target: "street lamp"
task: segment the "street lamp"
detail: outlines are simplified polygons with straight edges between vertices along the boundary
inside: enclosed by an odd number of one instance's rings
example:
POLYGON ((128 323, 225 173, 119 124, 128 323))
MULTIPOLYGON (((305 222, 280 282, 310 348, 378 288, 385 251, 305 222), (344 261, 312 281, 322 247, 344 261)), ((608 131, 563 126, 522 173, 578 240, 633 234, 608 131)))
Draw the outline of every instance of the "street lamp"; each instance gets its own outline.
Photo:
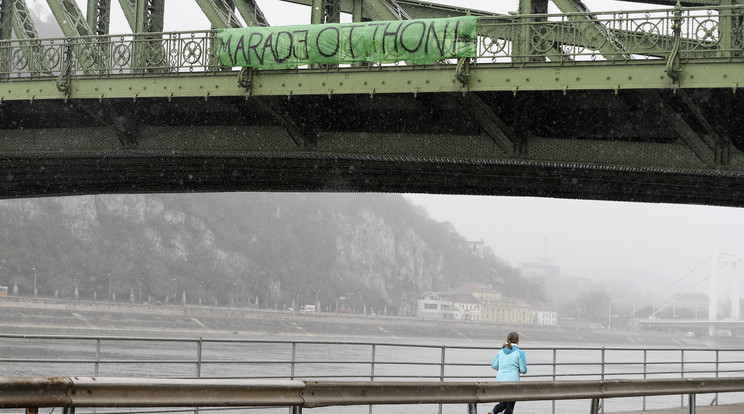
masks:
POLYGON ((144 279, 144 277, 141 277, 139 281, 139 291, 138 302, 141 303, 142 303, 142 299, 141 301, 142 295, 142 282, 144 279))
POLYGON ((34 280, 33 287, 34 297, 37 297, 38 292, 37 291, 37 271, 35 267, 31 267, 34 272, 34 280))
POLYGON ((204 282, 202 281, 201 280, 199 284, 198 297, 198 303, 201 307, 202 303, 202 299, 201 294, 202 286, 204 282))
POLYGON ((317 307, 316 310, 317 313, 320 310, 317 308, 321 307, 319 305, 319 297, 318 297, 320 289, 313 289, 314 293, 315 291, 316 297, 315 306, 317 307))
POLYGON ((175 278, 173 278, 174 284, 174 305, 178 304, 177 303, 177 279, 175 278))
POLYGON ((110 301, 111 297, 111 274, 109 273, 107 274, 108 280, 108 298, 110 301))

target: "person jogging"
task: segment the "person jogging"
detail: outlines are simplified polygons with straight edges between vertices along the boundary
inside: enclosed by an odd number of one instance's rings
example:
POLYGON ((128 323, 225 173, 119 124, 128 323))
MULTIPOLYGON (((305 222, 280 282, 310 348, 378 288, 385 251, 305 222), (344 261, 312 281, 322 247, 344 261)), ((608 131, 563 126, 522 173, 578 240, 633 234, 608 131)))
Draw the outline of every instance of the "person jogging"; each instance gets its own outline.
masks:
MULTIPOLYGON (((493 360, 491 364, 492 369, 497 370, 496 381, 519 381, 521 374, 527 374, 527 368, 525 353, 517 346, 519 342, 519 336, 517 332, 512 332, 507 335, 506 341, 493 360)), ((512 414, 516 402, 513 401, 509 402, 500 402, 494 406, 493 410, 488 414, 495 414, 503 412, 506 414, 512 414)))

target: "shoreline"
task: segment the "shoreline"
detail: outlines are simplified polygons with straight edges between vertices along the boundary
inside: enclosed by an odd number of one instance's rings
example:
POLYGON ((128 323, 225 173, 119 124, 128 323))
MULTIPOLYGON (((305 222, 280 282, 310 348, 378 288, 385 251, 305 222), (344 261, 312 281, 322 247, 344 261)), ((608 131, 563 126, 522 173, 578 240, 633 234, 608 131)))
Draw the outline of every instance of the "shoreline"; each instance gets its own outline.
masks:
POLYGON ((41 330, 93 333, 149 334, 158 333, 173 335, 180 333, 188 336, 237 335, 241 337, 317 339, 332 338, 347 340, 366 340, 479 342, 486 346, 499 346, 508 332, 518 331, 525 342, 539 346, 546 343, 550 345, 660 347, 665 346, 703 348, 733 346, 737 342, 708 337, 688 338, 678 334, 646 331, 595 330, 581 331, 551 326, 539 326, 476 321, 435 320, 407 317, 379 316, 327 313, 312 313, 258 309, 197 306, 164 306, 46 299, 18 297, 1 297, 0 301, 3 317, 0 321, 0 331, 7 333, 11 330, 23 334, 37 333, 41 330))

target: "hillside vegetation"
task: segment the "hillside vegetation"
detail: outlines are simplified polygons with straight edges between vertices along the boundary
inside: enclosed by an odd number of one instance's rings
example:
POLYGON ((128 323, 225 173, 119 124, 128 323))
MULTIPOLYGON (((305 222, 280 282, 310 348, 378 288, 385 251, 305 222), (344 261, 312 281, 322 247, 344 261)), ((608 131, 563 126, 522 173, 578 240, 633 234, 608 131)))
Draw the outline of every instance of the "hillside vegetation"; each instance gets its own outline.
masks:
POLYGON ((321 194, 229 193, 225 194, 106 195, 0 201, 0 217, 2 221, 0 284, 17 287, 20 295, 32 295, 35 275, 39 296, 74 298, 76 285, 80 299, 180 302, 227 306, 250 306, 279 309, 318 302, 324 310, 343 309, 403 315, 413 313, 415 300, 423 291, 452 289, 469 281, 491 284, 506 295, 519 297, 522 291, 532 291, 532 298, 540 288, 524 289, 518 273, 489 249, 475 249, 448 223, 435 223, 421 207, 415 206, 398 194, 321 194))

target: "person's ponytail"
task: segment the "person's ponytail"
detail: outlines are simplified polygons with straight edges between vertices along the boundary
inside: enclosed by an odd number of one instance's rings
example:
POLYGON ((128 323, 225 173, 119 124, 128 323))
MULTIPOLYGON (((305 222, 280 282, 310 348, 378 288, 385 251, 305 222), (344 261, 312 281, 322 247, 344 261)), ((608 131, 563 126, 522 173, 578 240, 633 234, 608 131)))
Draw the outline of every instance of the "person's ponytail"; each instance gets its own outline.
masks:
POLYGON ((511 344, 518 344, 519 342, 519 336, 517 332, 510 332, 507 336, 506 341, 502 349, 508 346, 509 349, 513 349, 511 344))

